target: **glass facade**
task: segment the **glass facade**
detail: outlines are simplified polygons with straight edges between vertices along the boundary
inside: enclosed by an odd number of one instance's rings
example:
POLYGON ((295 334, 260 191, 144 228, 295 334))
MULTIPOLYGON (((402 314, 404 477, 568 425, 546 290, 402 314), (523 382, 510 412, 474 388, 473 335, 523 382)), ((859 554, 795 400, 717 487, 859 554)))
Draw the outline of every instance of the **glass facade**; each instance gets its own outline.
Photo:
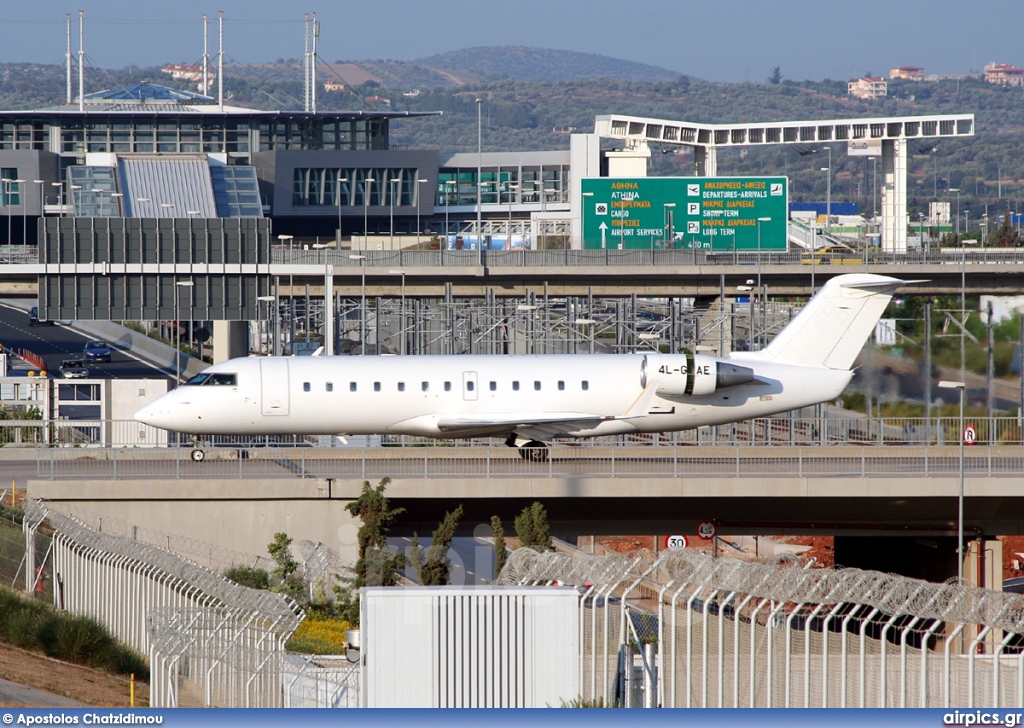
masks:
MULTIPOLYGON (((480 176, 481 204, 489 205, 568 203, 570 170, 568 163, 559 165, 482 166, 480 176)), ((439 205, 460 206, 476 206, 477 169, 473 167, 440 168, 438 176, 437 198, 439 205)))
POLYGON ((263 211, 255 168, 247 166, 211 166, 210 170, 218 216, 224 218, 249 217, 263 217, 263 211))
POLYGON ((84 166, 68 167, 68 178, 70 183, 71 203, 76 217, 117 217, 121 215, 121 196, 117 194, 116 173, 114 167, 84 166))
POLYGON ((389 120, 385 118, 349 118, 343 115, 271 114, 265 112, 251 114, 223 114, 213 111, 181 114, 163 112, 147 114, 90 112, 86 118, 76 112, 55 114, 44 113, 30 117, 20 114, 16 118, 0 116, 0 150, 27 149, 49 151, 51 127, 59 134, 58 149, 61 154, 82 155, 87 152, 126 153, 222 153, 247 156, 250 152, 283 149, 319 150, 387 150, 389 146, 389 120))
POLYGON ((416 181, 419 177, 419 170, 407 168, 295 168, 294 173, 293 205, 307 207, 338 207, 340 193, 340 206, 345 207, 384 206, 411 206, 416 204, 416 181))
POLYGON ((40 120, 25 120, 16 122, 12 121, 0 123, 0 149, 43 150, 49 149, 49 125, 40 120))
POLYGON ((0 199, 5 207, 17 206, 21 205, 21 184, 25 182, 19 183, 13 181, 18 179, 18 172, 17 168, 0 168, 0 199))

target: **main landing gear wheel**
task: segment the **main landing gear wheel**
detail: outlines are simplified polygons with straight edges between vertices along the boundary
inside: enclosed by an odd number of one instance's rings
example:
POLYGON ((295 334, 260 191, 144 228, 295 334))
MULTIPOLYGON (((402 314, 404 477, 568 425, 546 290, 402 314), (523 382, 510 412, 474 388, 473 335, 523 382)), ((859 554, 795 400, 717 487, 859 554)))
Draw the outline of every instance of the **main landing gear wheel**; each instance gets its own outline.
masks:
POLYGON ((526 443, 519 448, 519 454, 525 460, 536 462, 546 462, 549 457, 549 453, 547 447, 543 442, 532 440, 526 443))
POLYGON ((205 454, 203 450, 197 448, 192 450, 191 456, 192 461, 196 462, 200 462, 204 460, 205 454))

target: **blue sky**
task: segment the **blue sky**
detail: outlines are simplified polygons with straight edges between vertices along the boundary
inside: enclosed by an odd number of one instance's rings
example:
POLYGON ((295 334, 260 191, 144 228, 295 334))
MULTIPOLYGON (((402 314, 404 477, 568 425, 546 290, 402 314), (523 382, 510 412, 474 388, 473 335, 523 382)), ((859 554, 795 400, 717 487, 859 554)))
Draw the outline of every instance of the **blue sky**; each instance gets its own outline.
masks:
POLYGON ((595 53, 659 66, 707 80, 732 82, 765 80, 774 66, 780 66, 785 79, 846 80, 866 74, 887 75, 890 66, 915 65, 937 74, 977 72, 990 60, 1024 66, 1024 46, 1019 39, 1024 22, 1024 0, 991 0, 975 9, 962 0, 931 0, 927 3, 898 0, 860 0, 854 4, 817 0, 731 0, 725 3, 690 0, 517 0, 513 2, 393 0, 346 2, 329 0, 320 7, 264 0, 177 0, 173 4, 131 0, 82 0, 64 9, 52 2, 5 3, 0 29, 0 62, 27 61, 62 64, 66 46, 65 13, 73 13, 76 51, 78 9, 86 11, 86 53, 92 65, 110 68, 196 61, 202 54, 201 14, 211 17, 211 52, 215 50, 217 10, 225 10, 225 41, 228 60, 250 63, 302 57, 304 12, 316 12, 321 24, 320 56, 323 60, 412 59, 473 46, 522 45, 595 53))

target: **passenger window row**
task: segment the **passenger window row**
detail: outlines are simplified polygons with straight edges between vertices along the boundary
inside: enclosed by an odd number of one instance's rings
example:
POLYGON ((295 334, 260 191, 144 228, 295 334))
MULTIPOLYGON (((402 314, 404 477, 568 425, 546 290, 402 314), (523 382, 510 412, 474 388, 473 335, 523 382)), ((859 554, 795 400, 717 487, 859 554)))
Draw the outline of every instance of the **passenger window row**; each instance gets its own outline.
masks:
MULTIPOLYGON (((475 382, 468 379, 465 383, 467 391, 475 391, 475 382)), ((492 379, 489 383, 489 391, 498 391, 498 382, 492 379)), ((542 382, 538 380, 533 380, 533 390, 542 391, 542 382)), ((580 385, 582 391, 589 391, 589 380, 581 380, 580 385)), ((566 388, 565 380, 557 380, 557 389, 563 392, 566 388)), ((520 391, 520 381, 513 380, 511 384, 512 391, 520 391)), ((430 383, 426 381, 421 381, 421 391, 428 392, 430 388, 430 383)), ((442 386, 445 392, 451 391, 453 384, 449 381, 445 381, 442 386)), ((303 382, 303 392, 312 392, 312 386, 310 382, 303 382)), ((406 391, 406 382, 397 382, 397 391, 402 392, 406 391)), ((349 392, 358 392, 357 382, 349 382, 349 392)), ((382 391, 382 385, 379 381, 373 383, 373 391, 378 392, 382 391)), ((333 392, 333 382, 325 382, 325 388, 326 392, 333 392)))

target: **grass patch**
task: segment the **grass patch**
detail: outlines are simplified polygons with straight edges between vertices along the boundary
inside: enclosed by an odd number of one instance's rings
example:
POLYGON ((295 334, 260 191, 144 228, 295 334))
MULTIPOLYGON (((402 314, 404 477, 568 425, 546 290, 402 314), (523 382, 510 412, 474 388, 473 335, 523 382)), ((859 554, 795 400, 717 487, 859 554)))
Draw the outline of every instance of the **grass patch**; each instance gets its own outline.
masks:
POLYGON ((331 655, 344 654, 346 649, 345 638, 345 631, 353 628, 346 620, 313 618, 307 617, 299 626, 293 635, 287 642, 285 646, 287 650, 304 654, 331 655))

